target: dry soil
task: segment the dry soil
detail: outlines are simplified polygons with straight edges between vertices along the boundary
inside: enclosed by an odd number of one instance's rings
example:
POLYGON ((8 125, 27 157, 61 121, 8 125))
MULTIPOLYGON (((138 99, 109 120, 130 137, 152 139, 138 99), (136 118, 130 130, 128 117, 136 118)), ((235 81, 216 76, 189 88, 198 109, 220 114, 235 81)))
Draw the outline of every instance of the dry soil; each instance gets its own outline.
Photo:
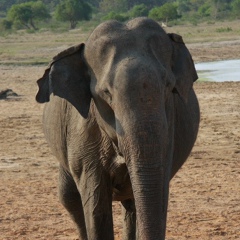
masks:
MULTIPOLYGON (((0 239, 4 240, 63 239, 77 239, 76 231, 66 212, 58 201, 57 193, 58 163, 51 154, 43 136, 41 122, 43 105, 37 104, 34 99, 37 89, 36 80, 42 76, 45 66, 26 66, 0 65, 0 90, 10 88, 20 96, 0 101, 0 198, 0 239)), ((240 103, 240 82, 211 83, 203 82, 196 82, 194 86, 200 103, 201 111, 201 123, 197 141, 187 162, 171 182, 167 229, 167 240, 201 239, 206 240, 223 240, 240 239, 240 103)), ((229 42, 209 43, 203 44, 199 43, 189 44, 189 48, 195 61, 240 58, 240 42, 229 42)), ((114 203, 115 235, 117 240, 121 238, 121 220, 119 203, 114 203)))

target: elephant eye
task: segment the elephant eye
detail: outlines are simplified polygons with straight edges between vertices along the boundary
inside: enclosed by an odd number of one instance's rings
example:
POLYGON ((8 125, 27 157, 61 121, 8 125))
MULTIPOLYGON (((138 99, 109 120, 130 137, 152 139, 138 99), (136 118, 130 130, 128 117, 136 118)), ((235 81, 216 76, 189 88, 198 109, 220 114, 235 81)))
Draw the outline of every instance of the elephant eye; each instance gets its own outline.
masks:
POLYGON ((108 103, 109 104, 111 105, 112 101, 112 96, 108 89, 104 89, 103 91, 104 95, 103 97, 108 103))
POLYGON ((108 89, 105 89, 103 90, 104 94, 105 94, 109 97, 111 97, 111 94, 108 89))

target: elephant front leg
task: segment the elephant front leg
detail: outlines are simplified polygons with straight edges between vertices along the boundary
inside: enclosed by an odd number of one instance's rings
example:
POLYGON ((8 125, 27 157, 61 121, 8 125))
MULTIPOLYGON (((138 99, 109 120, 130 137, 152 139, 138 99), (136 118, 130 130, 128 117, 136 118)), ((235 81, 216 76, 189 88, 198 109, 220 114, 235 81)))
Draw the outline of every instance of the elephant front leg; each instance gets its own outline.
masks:
POLYGON ((87 169, 84 168, 80 178, 79 185, 78 187, 80 191, 82 198, 82 203, 84 211, 88 240, 113 240, 114 238, 113 230, 112 207, 112 195, 110 178, 109 174, 104 171, 100 166, 96 166, 92 168, 89 165, 87 169))
POLYGON ((123 225, 123 234, 122 239, 125 240, 136 240, 136 212, 134 200, 130 199, 122 201, 122 207, 123 225))
POLYGON ((77 225, 78 233, 79 231, 79 236, 81 240, 87 240, 87 234, 85 224, 84 216, 81 198, 76 185, 72 177, 69 172, 67 172, 64 168, 60 166, 59 171, 59 198, 63 206, 66 208, 75 224, 77 225))

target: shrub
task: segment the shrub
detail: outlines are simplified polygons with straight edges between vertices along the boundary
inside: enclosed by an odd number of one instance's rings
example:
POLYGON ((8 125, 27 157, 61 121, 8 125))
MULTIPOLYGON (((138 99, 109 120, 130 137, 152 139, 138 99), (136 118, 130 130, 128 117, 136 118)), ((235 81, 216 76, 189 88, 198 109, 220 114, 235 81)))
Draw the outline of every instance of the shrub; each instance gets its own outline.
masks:
POLYGON ((234 0, 231 5, 233 13, 235 16, 239 17, 240 11, 240 0, 234 0))
POLYGON ((201 17, 207 17, 211 15, 211 10, 212 12, 211 7, 208 3, 204 3, 203 5, 199 7, 198 12, 201 17))
POLYGON ((146 5, 144 4, 139 4, 141 5, 136 5, 130 10, 129 15, 134 18, 136 17, 147 16, 148 16, 149 11, 146 5))
POLYGON ((167 20, 172 20, 178 18, 177 7, 174 3, 166 3, 160 7, 154 7, 149 13, 149 17, 153 19, 159 21, 157 20, 161 20, 167 22, 169 21, 167 20))
POLYGON ((92 15, 92 9, 90 5, 84 1, 74 0, 64 0, 66 1, 61 1, 57 6, 55 12, 55 16, 57 20, 62 21, 66 21, 70 22, 70 28, 72 29, 76 28, 78 21, 85 20, 90 20, 92 15))
POLYGON ((122 22, 123 22, 127 20, 128 20, 128 16, 125 16, 122 14, 117 13, 113 11, 109 12, 105 17, 104 15, 103 20, 116 20, 122 22))
POLYGON ((0 29, 3 30, 10 30, 12 28, 13 22, 9 20, 5 19, 4 19, 0 21, 0 29))
POLYGON ((7 14, 8 18, 12 20, 14 23, 20 24, 24 27, 28 29, 32 29, 37 30, 37 27, 36 27, 34 22, 38 20, 45 20, 50 18, 50 15, 46 6, 40 1, 36 1, 36 2, 31 1, 29 2, 22 3, 20 4, 16 4, 12 5, 7 14))

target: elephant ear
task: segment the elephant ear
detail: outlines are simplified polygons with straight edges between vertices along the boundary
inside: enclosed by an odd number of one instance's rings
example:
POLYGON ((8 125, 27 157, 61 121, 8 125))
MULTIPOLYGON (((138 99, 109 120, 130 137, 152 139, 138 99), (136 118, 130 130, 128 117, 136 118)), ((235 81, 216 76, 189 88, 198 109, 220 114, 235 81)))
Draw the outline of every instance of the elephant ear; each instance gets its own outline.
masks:
POLYGON ((192 88, 193 84, 193 82, 197 80, 198 78, 196 70, 190 53, 185 45, 181 36, 176 34, 170 33, 172 34, 168 34, 168 35, 171 40, 173 45, 172 66, 172 70, 175 76, 176 80, 176 84, 174 90, 175 91, 177 91, 180 96, 186 101, 187 101, 190 89, 192 88))
POLYGON ((83 56, 84 44, 81 44, 76 46, 71 47, 55 56, 49 66, 45 71, 44 75, 37 82, 39 90, 36 96, 36 101, 40 103, 49 102, 51 94, 58 96, 65 99, 71 103, 79 112, 84 118, 87 118, 90 106, 91 99, 90 84, 90 79, 88 74, 88 70, 83 56))

